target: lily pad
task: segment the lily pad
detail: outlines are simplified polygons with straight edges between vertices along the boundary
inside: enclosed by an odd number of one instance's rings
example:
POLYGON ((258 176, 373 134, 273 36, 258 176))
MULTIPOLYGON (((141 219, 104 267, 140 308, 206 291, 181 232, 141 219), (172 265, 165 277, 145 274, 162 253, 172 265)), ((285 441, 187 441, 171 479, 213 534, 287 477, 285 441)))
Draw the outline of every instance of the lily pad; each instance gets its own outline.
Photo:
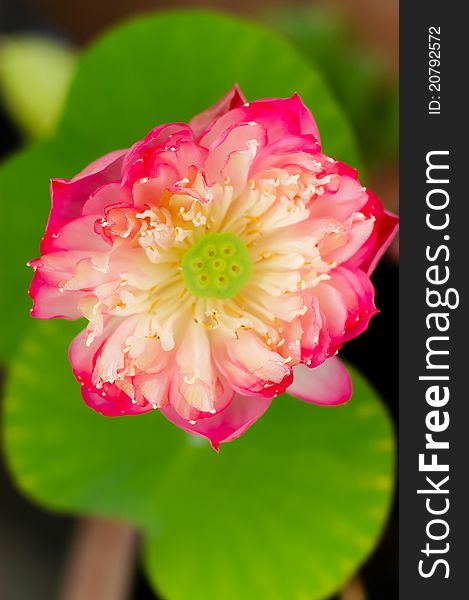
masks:
POLYGON ((68 366, 67 349, 70 338, 79 330, 81 323, 36 322, 22 342, 6 387, 5 440, 9 465, 20 487, 34 500, 52 509, 83 514, 109 515, 130 521, 145 531, 145 566, 155 587, 166 600, 299 599, 318 600, 337 590, 352 574, 375 546, 386 517, 393 489, 393 434, 388 415, 370 385, 353 369, 354 396, 350 403, 336 408, 315 407, 284 395, 275 399, 269 411, 240 439, 222 446, 218 455, 204 441, 180 431, 156 412, 136 417, 105 418, 86 407, 68 366))

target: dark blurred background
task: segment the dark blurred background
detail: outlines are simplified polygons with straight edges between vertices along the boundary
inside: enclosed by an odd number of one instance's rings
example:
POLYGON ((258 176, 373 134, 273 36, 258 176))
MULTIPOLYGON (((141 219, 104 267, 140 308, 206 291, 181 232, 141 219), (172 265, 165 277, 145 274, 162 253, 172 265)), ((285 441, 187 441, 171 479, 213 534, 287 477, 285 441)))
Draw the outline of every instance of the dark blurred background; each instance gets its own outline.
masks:
MULTIPOLYGON (((357 136, 368 183, 390 209, 396 211, 398 204, 398 175, 397 168, 398 134, 397 74, 398 64, 398 0, 351 0, 307 1, 235 0, 203 1, 164 0, 0 0, 0 77, 2 65, 2 46, 17 35, 36 34, 57 41, 71 56, 98 33, 126 17, 151 10, 181 6, 210 7, 247 15, 273 26, 289 37, 322 71, 349 117, 357 136)), ((70 571, 70 562, 76 558, 77 540, 83 533, 83 523, 71 518, 45 512, 23 498, 14 488, 3 464, 0 469, 0 600, 52 600, 60 596, 65 572, 70 571)), ((381 312, 373 320, 367 333, 346 345, 343 356, 361 369, 380 392, 397 423, 397 321, 398 251, 395 243, 374 274, 377 296, 376 303, 381 312)), ((342 594, 342 600, 386 600, 397 598, 397 516, 395 506, 380 545, 359 574, 361 585, 351 587, 342 594)), ((0 78, 0 161, 42 132, 28 130, 13 114, 4 96, 2 101, 0 78)), ((130 596, 132 600, 155 598, 139 568, 132 577, 130 596)), ((113 543, 113 537, 97 526, 95 532, 104 551, 113 543)))

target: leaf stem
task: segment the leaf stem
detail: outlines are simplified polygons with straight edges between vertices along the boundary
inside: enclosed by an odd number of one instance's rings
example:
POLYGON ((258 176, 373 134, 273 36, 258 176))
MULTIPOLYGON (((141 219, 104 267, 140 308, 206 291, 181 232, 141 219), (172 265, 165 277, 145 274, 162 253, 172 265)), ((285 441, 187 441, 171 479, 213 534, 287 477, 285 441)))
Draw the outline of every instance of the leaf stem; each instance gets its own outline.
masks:
POLYGON ((355 575, 346 585, 343 589, 339 600, 366 600, 367 598, 366 592, 361 579, 359 575, 355 575))
POLYGON ((65 567, 65 572, 59 596, 60 600, 128 600, 135 563, 136 545, 136 532, 130 525, 119 522, 101 518, 84 518, 79 521, 72 539, 65 567))

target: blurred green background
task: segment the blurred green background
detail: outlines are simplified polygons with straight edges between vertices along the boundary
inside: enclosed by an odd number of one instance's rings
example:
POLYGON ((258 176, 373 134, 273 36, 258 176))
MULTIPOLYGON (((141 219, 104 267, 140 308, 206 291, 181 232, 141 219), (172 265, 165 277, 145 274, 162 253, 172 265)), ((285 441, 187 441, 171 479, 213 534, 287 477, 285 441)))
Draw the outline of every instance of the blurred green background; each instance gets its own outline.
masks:
MULTIPOLYGON (((40 382, 28 379, 28 370, 44 373, 64 360, 67 340, 72 334, 68 324, 36 325, 15 355, 8 385, 9 409, 3 412, 7 427, 10 464, 21 487, 36 501, 58 510, 121 517, 146 528, 145 565, 154 587, 164 591, 162 598, 196 600, 205 596, 203 580, 191 588, 181 573, 180 561, 196 563, 201 548, 186 543, 196 538, 194 533, 184 541, 184 526, 178 531, 174 502, 168 493, 169 506, 161 509, 160 518, 166 518, 174 528, 162 536, 154 525, 154 517, 144 518, 144 510, 153 516, 153 507, 144 507, 144 499, 109 500, 108 496, 128 494, 128 485, 122 485, 116 472, 117 484, 106 478, 116 464, 124 464, 123 456, 112 453, 87 483, 95 461, 88 463, 79 452, 57 461, 55 454, 58 448, 70 447, 62 441, 76 428, 75 449, 92 445, 93 436, 103 436, 101 421, 95 428, 94 418, 77 403, 66 407, 59 402, 64 389, 73 384, 64 365, 63 383, 50 376, 40 382), (51 399, 58 399, 56 424, 40 407, 51 399), (45 344, 49 350, 46 364, 35 348, 43 349, 45 344), (12 410, 15 398, 20 398, 19 410, 12 410), (56 331, 56 337, 48 339, 49 331, 56 331), (31 480, 31 473, 38 478, 38 484, 31 480), (90 439, 82 440, 85 430, 90 439), (50 469, 57 470, 51 479, 50 469), (24 439, 25 424, 29 432, 24 439), (64 426, 71 431, 64 435, 64 426)), ((104 139, 100 139, 94 123, 83 118, 81 107, 91 81, 93 58, 81 70, 81 87, 75 84, 72 102, 67 105, 62 131, 80 131, 79 143, 61 142, 57 135, 53 144, 46 141, 54 136, 62 115, 70 82, 74 76, 81 47, 97 34, 125 17, 165 6, 162 2, 67 2, 25 0, 21 3, 3 3, 0 8, 0 91, 1 95, 0 148, 5 160, 14 150, 31 147, 27 154, 8 161, 3 168, 3 188, 0 180, 0 199, 8 214, 15 215, 18 206, 15 182, 23 169, 33 192, 44 178, 50 175, 71 176, 82 164, 113 144, 110 128, 103 125, 104 139), (64 172, 47 174, 47 164, 60 169, 64 172)), ((331 107, 333 117, 317 115, 322 130, 327 129, 326 141, 335 137, 330 151, 360 167, 365 183, 372 186, 390 209, 397 210, 397 84, 397 4, 359 0, 353 3, 341 2, 289 4, 262 2, 254 6, 241 2, 214 3, 215 7, 246 15, 268 25, 288 38, 329 87, 320 106, 339 104, 345 116, 331 107), (347 141, 354 135, 357 141, 355 146, 347 141)), ((354 483, 347 481, 347 460, 351 460, 348 475, 363 477, 364 498, 357 497, 356 509, 350 505, 344 510, 349 519, 329 519, 338 530, 333 534, 326 526, 322 533, 313 520, 310 532, 306 515, 289 528, 289 514, 276 509, 268 519, 262 510, 250 527, 259 527, 260 514, 265 521, 264 530, 283 547, 279 554, 283 561, 290 552, 300 552, 307 556, 312 547, 346 555, 347 539, 357 543, 358 532, 370 527, 361 522, 363 510, 373 501, 368 483, 376 478, 385 493, 389 495, 389 483, 378 478, 390 468, 380 461, 378 451, 370 457, 367 444, 378 443, 391 435, 384 413, 376 422, 354 422, 352 413, 338 417, 326 411, 315 415, 314 430, 305 430, 303 447, 296 423, 305 421, 308 407, 295 403, 287 413, 292 422, 291 443, 287 441, 288 452, 281 452, 277 460, 280 464, 288 458, 298 466, 298 475, 291 480, 283 479, 282 468, 269 479, 283 495, 286 487, 292 488, 291 499, 304 497, 308 508, 339 514, 341 509, 335 498, 346 497, 354 483), (308 453, 321 454, 325 447, 320 434, 329 428, 334 437, 329 442, 338 452, 338 464, 343 463, 344 472, 340 478, 327 479, 327 470, 318 472, 327 483, 321 498, 308 507, 308 497, 319 494, 317 488, 295 487, 308 467, 308 453), (339 439, 347 439, 352 428, 357 443, 341 452, 339 439), (293 531, 304 531, 304 542, 300 550, 293 531)), ((80 577, 83 555, 99 557, 99 551, 109 554, 119 564, 119 555, 112 554, 118 546, 131 557, 133 545, 131 530, 104 520, 82 521, 42 511, 18 495, 5 472, 0 481, 3 505, 0 517, 0 574, 2 600, 54 598, 66 593, 65 599, 74 598, 80 577)), ((374 276, 381 313, 373 322, 367 334, 346 347, 345 356, 362 370, 384 399, 390 412, 395 416, 397 369, 396 324, 397 252, 395 246, 374 276)), ((297 598, 322 598, 319 589, 335 589, 335 579, 328 583, 327 577, 334 577, 343 584, 337 593, 346 600, 369 598, 383 600, 397 597, 397 551, 395 517, 393 513, 377 548, 349 585, 341 579, 339 563, 327 574, 319 562, 316 578, 317 593, 308 589, 315 559, 292 561, 292 566, 281 565, 297 580, 304 578, 304 596, 297 581, 297 598), (304 576, 294 571, 303 561, 304 576)), ((250 464, 253 456, 262 461, 263 451, 269 458, 279 445, 270 446, 276 418, 283 423, 287 414, 277 411, 263 425, 256 442, 247 436, 243 447, 234 445, 227 451, 224 465, 241 463, 250 464)), ((128 560, 123 557, 119 590, 110 599, 129 598, 156 598, 141 567, 123 577, 128 560)), ((258 577, 266 577, 267 581, 246 582, 244 597, 250 598, 249 589, 265 590, 257 598, 293 598, 290 587, 274 574, 275 566, 267 564, 263 569, 257 569, 258 577)), ((206 597, 235 598, 242 596, 244 558, 231 576, 223 560, 218 567, 220 577, 207 577, 207 581, 223 580, 230 591, 207 593, 206 597), (237 592, 233 582, 241 582, 237 592)), ((133 420, 130 426, 120 419, 119 424, 106 426, 109 445, 113 447, 120 436, 127 436, 128 427, 138 428, 128 436, 140 442, 150 436, 154 425, 147 420, 133 420)), ((20 320, 2 318, 4 359, 7 364, 20 337, 20 320)), ((191 449, 190 456, 198 456, 204 466, 195 480, 209 476, 214 467, 213 457, 191 449)), ((230 543, 227 550, 239 558, 247 551, 255 563, 262 554, 262 547, 236 550, 230 543)), ((353 564, 375 544, 374 538, 349 551, 353 564)), ((355 385, 374 407, 379 401, 357 374, 355 385)), ((36 246, 37 221, 23 231, 26 245, 36 246)), ((268 87, 268 73, 253 79, 251 94, 268 87)), ((41 222, 47 212, 47 198, 42 196, 34 220, 41 222)), ((12 313, 16 298, 2 298, 3 315, 12 313)), ((116 143, 126 135, 124 122, 112 131, 116 143)), ((22 270, 23 258, 18 256, 18 270, 10 274, 14 279, 28 277, 22 270)), ((357 417, 373 410, 356 400, 357 417)), ((213 524, 213 531, 223 528, 224 510, 213 524)), ((154 443, 137 447, 136 452, 146 453, 154 450, 154 443)), ((312 79, 312 91, 322 89, 322 83, 312 79)), ((138 480, 146 481, 150 470, 146 466, 138 480)), ((162 483, 144 483, 144 490, 156 485, 155 495, 162 483)), ((98 83, 98 94, 105 98, 108 91, 98 83)), ((14 249, 14 228, 4 235, 13 237, 10 250, 14 249)), ((211 536, 210 529, 202 528, 200 536, 211 536)), ((144 132, 126 131, 130 139, 144 132)), ((167 450, 174 442, 172 436, 163 447, 167 450)), ((168 119, 176 107, 168 103, 168 119)), ((260 469, 268 469, 269 462, 256 465, 260 469)), ((186 496, 192 491, 181 489, 177 493, 186 496)), ((285 474, 296 473, 285 464, 285 474)), ((99 600, 107 600, 103 593, 97 592, 99 600)), ((242 38, 238 55, 247 40, 242 38)), ((288 91, 288 73, 283 88, 288 91)), ((120 580, 115 567, 113 579, 120 580)), ((19 304, 27 304, 27 298, 21 298, 19 304)), ((351 567, 344 567, 344 573, 350 573, 351 567)), ((165 100, 159 99, 160 112, 165 100)), ((215 470, 210 476, 220 479, 215 470)), ((236 516, 230 520, 237 527, 236 516)), ((190 577, 199 579, 198 571, 190 577)), ((192 481, 185 470, 186 481, 192 481)), ((289 74, 295 82, 295 72, 289 74)))

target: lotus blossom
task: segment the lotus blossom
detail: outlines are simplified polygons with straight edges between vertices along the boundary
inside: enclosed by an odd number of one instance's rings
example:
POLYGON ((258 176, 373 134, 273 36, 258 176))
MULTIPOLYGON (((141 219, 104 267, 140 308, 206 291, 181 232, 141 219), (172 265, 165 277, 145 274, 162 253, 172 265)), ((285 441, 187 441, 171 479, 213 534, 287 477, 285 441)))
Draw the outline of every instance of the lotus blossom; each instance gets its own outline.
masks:
POLYGON ((331 405, 347 401, 352 393, 349 375, 336 356, 343 343, 363 332, 376 311, 370 274, 395 233, 397 218, 384 210, 379 200, 359 183, 355 170, 321 152, 320 138, 314 119, 297 94, 287 99, 265 99, 248 103, 236 85, 218 103, 189 122, 160 125, 129 149, 116 151, 99 158, 71 180, 51 180, 52 207, 39 258, 30 262, 35 271, 30 290, 34 303, 31 314, 38 318, 88 319, 88 327, 72 341, 69 359, 87 405, 106 416, 132 415, 157 409, 184 430, 207 437, 216 450, 221 442, 237 438, 265 412, 273 398, 286 391, 308 402, 331 405))

